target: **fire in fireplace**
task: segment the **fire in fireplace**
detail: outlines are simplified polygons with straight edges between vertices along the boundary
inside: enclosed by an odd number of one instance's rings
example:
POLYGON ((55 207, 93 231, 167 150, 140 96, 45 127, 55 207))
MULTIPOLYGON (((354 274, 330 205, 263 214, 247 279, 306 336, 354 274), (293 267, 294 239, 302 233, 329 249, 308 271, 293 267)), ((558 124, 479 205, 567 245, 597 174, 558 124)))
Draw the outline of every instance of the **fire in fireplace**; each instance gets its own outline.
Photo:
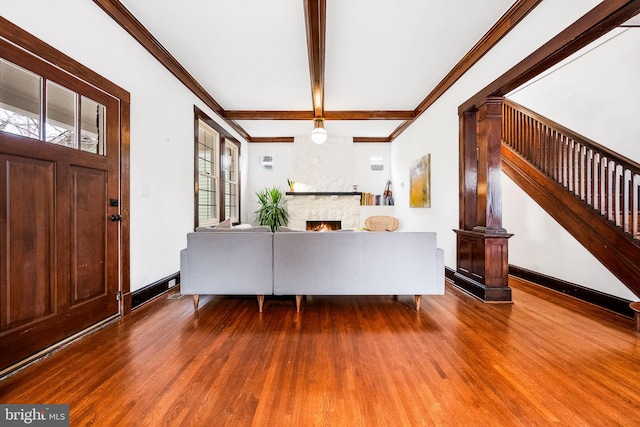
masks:
POLYGON ((341 230, 341 221, 337 220, 322 220, 320 221, 306 221, 306 231, 317 231, 321 232, 328 231, 341 230))

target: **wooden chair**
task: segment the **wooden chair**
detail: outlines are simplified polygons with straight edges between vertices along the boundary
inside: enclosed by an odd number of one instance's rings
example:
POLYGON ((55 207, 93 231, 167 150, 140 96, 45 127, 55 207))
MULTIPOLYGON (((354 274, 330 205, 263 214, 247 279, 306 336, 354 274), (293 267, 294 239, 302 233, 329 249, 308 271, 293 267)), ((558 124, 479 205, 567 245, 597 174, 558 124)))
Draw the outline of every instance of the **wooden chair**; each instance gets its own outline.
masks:
POLYGON ((365 221, 365 227, 368 231, 377 232, 384 232, 382 231, 392 232, 397 230, 399 225, 399 221, 397 218, 389 216, 370 216, 365 221))

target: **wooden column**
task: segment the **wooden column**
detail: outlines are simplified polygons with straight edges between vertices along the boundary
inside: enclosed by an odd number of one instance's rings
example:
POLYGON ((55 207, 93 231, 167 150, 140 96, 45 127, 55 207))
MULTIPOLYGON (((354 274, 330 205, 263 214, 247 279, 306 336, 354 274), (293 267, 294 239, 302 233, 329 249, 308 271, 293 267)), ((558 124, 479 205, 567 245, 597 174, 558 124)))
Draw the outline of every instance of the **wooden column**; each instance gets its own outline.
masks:
POLYGON ((457 235, 457 269, 454 277, 456 286, 487 302, 511 302, 511 290, 508 284, 508 240, 511 236, 502 226, 501 174, 501 141, 502 107, 503 97, 488 98, 488 99, 475 110, 468 111, 460 116, 460 229, 455 231, 457 235))

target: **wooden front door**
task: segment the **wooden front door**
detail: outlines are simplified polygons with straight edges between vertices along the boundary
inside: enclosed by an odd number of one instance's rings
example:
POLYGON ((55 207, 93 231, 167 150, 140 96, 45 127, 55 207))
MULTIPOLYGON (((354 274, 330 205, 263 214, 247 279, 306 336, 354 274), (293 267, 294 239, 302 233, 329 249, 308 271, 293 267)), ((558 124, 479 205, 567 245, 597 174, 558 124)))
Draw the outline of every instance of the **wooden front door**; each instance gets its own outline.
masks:
MULTIPOLYGON (((119 287, 119 165, 119 101, 81 81, 44 64, 36 69, 40 73, 41 99, 39 135, 29 137, 5 130, 0 132, 0 370, 17 362, 92 325, 119 313, 117 294, 119 287), (48 123, 65 123, 65 119, 76 132, 75 144, 50 141, 48 123), (75 96, 76 117, 69 120, 58 109, 68 96, 75 96), (98 142, 95 149, 87 146, 85 128, 96 127, 96 119, 100 122, 97 126, 98 142), (82 123, 89 116, 93 122, 82 123), (83 117, 83 108, 89 112, 83 117), (55 90, 65 96, 57 96, 55 90)), ((7 87, 11 87, 11 66, 17 64, 21 67, 33 66, 35 58, 10 49, 5 44, 0 51, 11 64, 5 64, 3 79, 4 99, 0 106, 10 113, 27 111, 11 105, 22 102, 18 94, 12 97, 7 87)))

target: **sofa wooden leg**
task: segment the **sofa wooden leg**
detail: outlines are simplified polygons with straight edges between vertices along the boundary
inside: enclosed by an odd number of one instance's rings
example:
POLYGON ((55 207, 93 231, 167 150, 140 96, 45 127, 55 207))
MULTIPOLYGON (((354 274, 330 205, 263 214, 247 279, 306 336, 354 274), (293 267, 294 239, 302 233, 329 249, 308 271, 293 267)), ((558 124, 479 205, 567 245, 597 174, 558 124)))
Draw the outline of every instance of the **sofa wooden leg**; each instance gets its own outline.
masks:
POLYGON ((296 302, 296 312, 299 312, 300 310, 301 301, 302 297, 301 295, 297 295, 295 296, 296 302))
POLYGON ((415 299, 416 311, 419 311, 421 303, 421 295, 415 295, 415 299))
POLYGON ((263 311, 264 295, 257 295, 258 304, 259 308, 259 312, 261 312, 263 311))
POLYGON ((399 297, 398 299, 398 295, 394 295, 392 296, 394 301, 398 301, 399 297))
POLYGON ((193 295, 193 297, 194 311, 196 312, 198 311, 199 299, 199 295, 193 295))

